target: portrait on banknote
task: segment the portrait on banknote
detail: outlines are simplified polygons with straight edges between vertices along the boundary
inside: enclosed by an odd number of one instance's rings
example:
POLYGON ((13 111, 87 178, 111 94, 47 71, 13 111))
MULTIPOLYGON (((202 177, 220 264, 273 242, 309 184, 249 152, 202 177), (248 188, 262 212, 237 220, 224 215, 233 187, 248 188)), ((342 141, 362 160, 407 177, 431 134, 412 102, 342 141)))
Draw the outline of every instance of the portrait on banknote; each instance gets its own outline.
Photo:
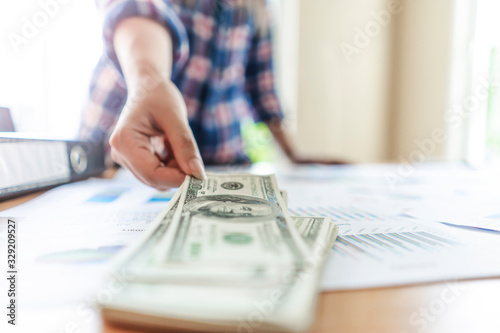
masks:
POLYGON ((197 215, 199 214, 209 218, 228 218, 232 220, 237 219, 241 219, 250 220, 256 218, 260 220, 272 219, 279 215, 280 211, 279 207, 272 203, 259 198, 235 195, 210 195, 197 198, 187 203, 185 208, 193 214, 197 215))

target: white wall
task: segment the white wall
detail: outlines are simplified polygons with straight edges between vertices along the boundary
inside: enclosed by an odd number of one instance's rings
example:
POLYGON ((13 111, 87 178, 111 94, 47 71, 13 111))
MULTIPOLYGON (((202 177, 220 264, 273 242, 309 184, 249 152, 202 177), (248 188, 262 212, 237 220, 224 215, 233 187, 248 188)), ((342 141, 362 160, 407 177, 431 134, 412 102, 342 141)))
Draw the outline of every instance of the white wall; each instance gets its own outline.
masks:
POLYGON ((371 29, 376 22, 370 11, 385 8, 386 0, 354 3, 350 0, 307 0, 300 3, 299 65, 298 76, 298 140, 304 149, 311 153, 343 158, 354 161, 382 161, 386 156, 386 142, 391 53, 391 35, 390 24, 387 28, 379 26, 381 31, 374 29, 363 43, 363 35, 359 30, 371 29), (350 54, 350 46, 356 47, 358 53, 350 54))
POLYGON ((439 138, 448 131, 444 115, 449 106, 450 96, 452 49, 452 35, 454 4, 454 0, 418 0, 420 1, 404 1, 405 8, 398 19, 395 40, 395 55, 398 60, 395 66, 394 86, 393 123, 393 139, 391 145, 392 157, 398 160, 419 161, 422 157, 426 159, 445 156, 446 141, 439 138), (436 133, 443 133, 440 137, 436 133))
POLYGON ((63 5, 53 1, 25 0, 21 1, 0 1, 0 58, 0 106, 10 107, 18 131, 50 132, 59 136, 74 137, 79 125, 80 114, 88 94, 90 76, 102 51, 100 20, 93 1, 83 0, 66 1, 63 5), (44 9, 41 4, 53 4, 44 9), (17 43, 11 40, 23 42, 17 43))
POLYGON ((473 29, 474 2, 455 0, 401 0, 378 0, 369 2, 346 0, 299 0, 298 44, 298 68, 288 67, 288 71, 297 71, 296 98, 297 122, 297 141, 305 152, 343 158, 357 162, 401 161, 418 162, 422 156, 418 153, 423 142, 428 143, 428 149, 424 153, 424 160, 443 159, 462 159, 466 153, 468 119, 464 119, 463 126, 453 129, 445 116, 451 106, 462 101, 470 92, 470 65, 467 54, 473 29), (445 141, 433 139, 436 129, 445 132, 445 141))

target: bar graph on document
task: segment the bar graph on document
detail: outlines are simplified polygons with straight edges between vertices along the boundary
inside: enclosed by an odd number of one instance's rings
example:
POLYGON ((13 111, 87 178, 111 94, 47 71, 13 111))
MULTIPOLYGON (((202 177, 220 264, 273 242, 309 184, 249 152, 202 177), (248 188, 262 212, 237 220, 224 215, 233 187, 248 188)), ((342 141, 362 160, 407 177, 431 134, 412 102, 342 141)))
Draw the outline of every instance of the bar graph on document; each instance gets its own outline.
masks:
POLYGON ((333 251, 339 255, 359 261, 365 258, 370 258, 382 262, 388 254, 399 256, 403 256, 417 251, 438 252, 444 249, 452 249, 450 248, 462 245, 459 243, 426 231, 415 231, 413 232, 378 233, 364 234, 359 234, 338 236, 333 251))
POLYGON ((349 205, 332 205, 326 206, 289 207, 291 215, 328 216, 339 226, 339 233, 326 267, 321 286, 323 290, 334 290, 355 289, 449 280, 482 276, 498 276, 500 270, 491 265, 492 258, 488 252, 480 249, 477 242, 456 232, 451 228, 402 215, 388 217, 349 205))
POLYGON ((495 275, 499 274, 499 269, 492 269, 491 260, 488 253, 479 249, 474 244, 444 228, 430 224, 413 224, 399 220, 406 225, 390 227, 394 229, 400 228, 400 231, 339 234, 331 253, 322 283, 322 289, 329 290, 354 289, 450 280, 486 275, 495 275))
POLYGON ((373 213, 351 206, 318 206, 314 207, 311 206, 307 207, 303 207, 289 208, 291 215, 308 216, 327 216, 331 217, 334 222, 338 224, 339 222, 362 221, 379 221, 383 220, 383 217, 373 213))
POLYGON ((413 229, 408 229, 414 226, 415 220, 404 216, 396 216, 388 217, 381 214, 375 213, 359 208, 352 206, 347 205, 343 206, 323 206, 291 207, 289 209, 290 214, 300 216, 329 216, 335 224, 339 227, 339 235, 347 234, 368 233, 385 233, 390 232, 413 231, 413 229))

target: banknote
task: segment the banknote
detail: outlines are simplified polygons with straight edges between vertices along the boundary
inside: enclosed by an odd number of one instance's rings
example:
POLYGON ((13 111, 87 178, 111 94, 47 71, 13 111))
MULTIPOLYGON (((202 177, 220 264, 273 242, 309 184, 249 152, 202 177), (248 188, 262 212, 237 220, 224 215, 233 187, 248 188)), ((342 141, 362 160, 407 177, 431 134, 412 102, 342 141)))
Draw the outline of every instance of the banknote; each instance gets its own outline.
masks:
POLYGON ((286 192, 279 190, 273 176, 209 174, 204 182, 189 177, 148 230, 135 244, 122 253, 115 263, 115 270, 131 278, 122 291, 114 295, 110 300, 99 302, 104 318, 113 321, 161 329, 183 329, 200 332, 239 332, 248 330, 241 327, 242 320, 265 305, 267 313, 251 331, 256 332, 303 332, 312 324, 318 291, 318 283, 323 266, 333 245, 338 229, 329 217, 317 216, 290 216, 286 207, 286 192))
POLYGON ((285 207, 288 207, 288 194, 286 190, 280 190, 280 194, 283 200, 285 207))
MULTIPOLYGON (((152 317, 158 328, 184 328, 196 331, 210 331, 239 332, 239 318, 253 312, 255 305, 267 303, 269 299, 273 299, 273 311, 268 313, 259 328, 251 331, 258 332, 278 331, 283 332, 299 332, 310 326, 314 313, 314 306, 322 265, 318 265, 287 281, 262 288, 251 288, 247 285, 237 286, 220 281, 216 284, 208 286, 202 283, 173 283, 169 280, 153 279, 136 279, 110 301, 101 305, 105 317, 122 323, 129 322, 139 325, 150 326, 152 317), (278 294, 280 298, 273 298, 278 294), (201 327, 199 323, 204 323, 201 327)), ((294 225, 310 248, 321 248, 324 243, 329 250, 332 246, 338 229, 329 217, 311 217, 293 216, 294 225)), ((139 247, 141 254, 137 258, 151 258, 152 254, 146 249, 148 244, 154 248, 159 239, 149 237, 139 247)), ((159 219, 157 225, 162 226, 170 223, 164 219, 159 219)), ((318 260, 325 263, 328 252, 318 260)))
POLYGON ((274 284, 285 269, 300 270, 304 259, 310 256, 314 248, 313 244, 328 238, 331 231, 331 221, 323 217, 289 217, 272 176, 210 174, 205 182, 192 178, 187 179, 179 193, 161 217, 154 229, 130 258, 124 261, 124 267, 140 279, 147 280, 192 282, 198 280, 201 275, 206 283, 234 280, 241 284, 250 280, 254 283, 265 282, 274 284))
MULTIPOLYGON (((150 273, 145 274, 145 269, 150 268, 154 265, 154 260, 156 251, 161 240, 165 235, 172 220, 174 210, 177 206, 178 200, 172 206, 172 210, 167 211, 158 222, 151 230, 151 231, 135 249, 126 256, 120 260, 120 270, 124 270, 135 277, 139 280, 156 281, 166 281, 165 276, 160 271, 158 275, 154 276, 154 270, 150 273)), ((321 248, 324 244, 328 244, 333 237, 333 241, 337 235, 337 226, 333 223, 329 217, 291 216, 294 224, 306 244, 312 251, 316 248, 321 248)), ((324 249, 327 253, 330 248, 325 246, 324 249)))
POLYGON ((310 248, 313 248, 318 241, 322 238, 329 238, 326 235, 332 232, 332 227, 336 227, 331 221, 330 217, 320 217, 296 216, 292 217, 295 226, 301 235, 304 240, 310 248))
MULTIPOLYGON (((154 258, 160 243, 172 221, 171 222, 171 212, 165 215, 162 219, 158 221, 157 226, 151 229, 153 232, 135 247, 133 251, 119 260, 119 270, 125 272, 130 276, 133 276, 135 281, 152 282, 169 282, 186 283, 199 282, 199 279, 193 279, 190 274, 177 274, 155 266, 154 258)), ((313 217, 291 216, 294 224, 304 241, 313 253, 317 256, 323 257, 327 255, 337 235, 338 228, 329 217, 313 217)), ((203 279, 206 284, 218 284, 226 282, 230 284, 242 285, 243 284, 248 285, 248 279, 242 279, 242 276, 238 274, 231 274, 232 270, 227 275, 222 277, 216 274, 212 280, 210 270, 201 270, 197 272, 200 274, 205 274, 203 279), (237 278, 239 278, 236 283, 233 281, 237 278)), ((260 275, 259 280, 265 279, 267 285, 281 282, 277 279, 270 279, 270 277, 260 275)), ((251 285, 260 285, 258 280, 254 280, 251 285)), ((244 277, 248 278, 250 276, 246 275, 244 277)))
POLYGON ((202 181, 188 176, 182 187, 179 202, 166 214, 169 225, 164 231, 154 250, 148 253, 154 255, 143 261, 139 274, 143 276, 156 277, 160 279, 180 279, 187 281, 204 276, 205 280, 236 279, 241 283, 243 278, 264 280, 271 275, 280 273, 285 268, 299 270, 310 250, 296 229, 278 190, 274 176, 208 174, 207 180, 202 181))

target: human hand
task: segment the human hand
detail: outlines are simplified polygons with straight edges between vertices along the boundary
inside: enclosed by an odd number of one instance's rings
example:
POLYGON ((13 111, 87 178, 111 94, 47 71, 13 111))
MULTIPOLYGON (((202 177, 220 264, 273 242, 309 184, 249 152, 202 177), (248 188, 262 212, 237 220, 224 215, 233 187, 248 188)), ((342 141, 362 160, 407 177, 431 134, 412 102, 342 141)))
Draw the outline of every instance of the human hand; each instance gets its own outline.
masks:
POLYGON ((188 122, 186 107, 183 97, 175 85, 170 81, 172 64, 172 40, 166 28, 157 22, 144 17, 130 17, 120 22, 116 27, 113 40, 115 49, 124 75, 128 92, 127 101, 116 126, 110 138, 111 155, 114 160, 131 171, 135 176, 146 184, 161 190, 180 185, 187 174, 202 179, 205 175, 204 166, 196 143, 188 122), (158 138, 161 147, 157 149, 158 143, 158 138))
POLYGON ((146 184, 161 190, 179 186, 187 175, 192 175, 202 180, 205 176, 204 166, 195 139, 189 126, 185 104, 181 94, 175 85, 170 81, 161 81, 153 87, 149 87, 146 91, 140 91, 140 97, 138 91, 129 91, 129 97, 116 126, 110 138, 111 154, 114 161, 128 169, 140 180, 146 184), (164 147, 163 151, 155 149, 152 139, 159 138, 164 147))
POLYGON ((311 157, 298 156, 295 154, 291 154, 293 155, 288 156, 291 162, 295 163, 296 164, 312 164, 333 165, 340 165, 349 164, 349 162, 341 160, 319 157, 321 158, 311 157))

